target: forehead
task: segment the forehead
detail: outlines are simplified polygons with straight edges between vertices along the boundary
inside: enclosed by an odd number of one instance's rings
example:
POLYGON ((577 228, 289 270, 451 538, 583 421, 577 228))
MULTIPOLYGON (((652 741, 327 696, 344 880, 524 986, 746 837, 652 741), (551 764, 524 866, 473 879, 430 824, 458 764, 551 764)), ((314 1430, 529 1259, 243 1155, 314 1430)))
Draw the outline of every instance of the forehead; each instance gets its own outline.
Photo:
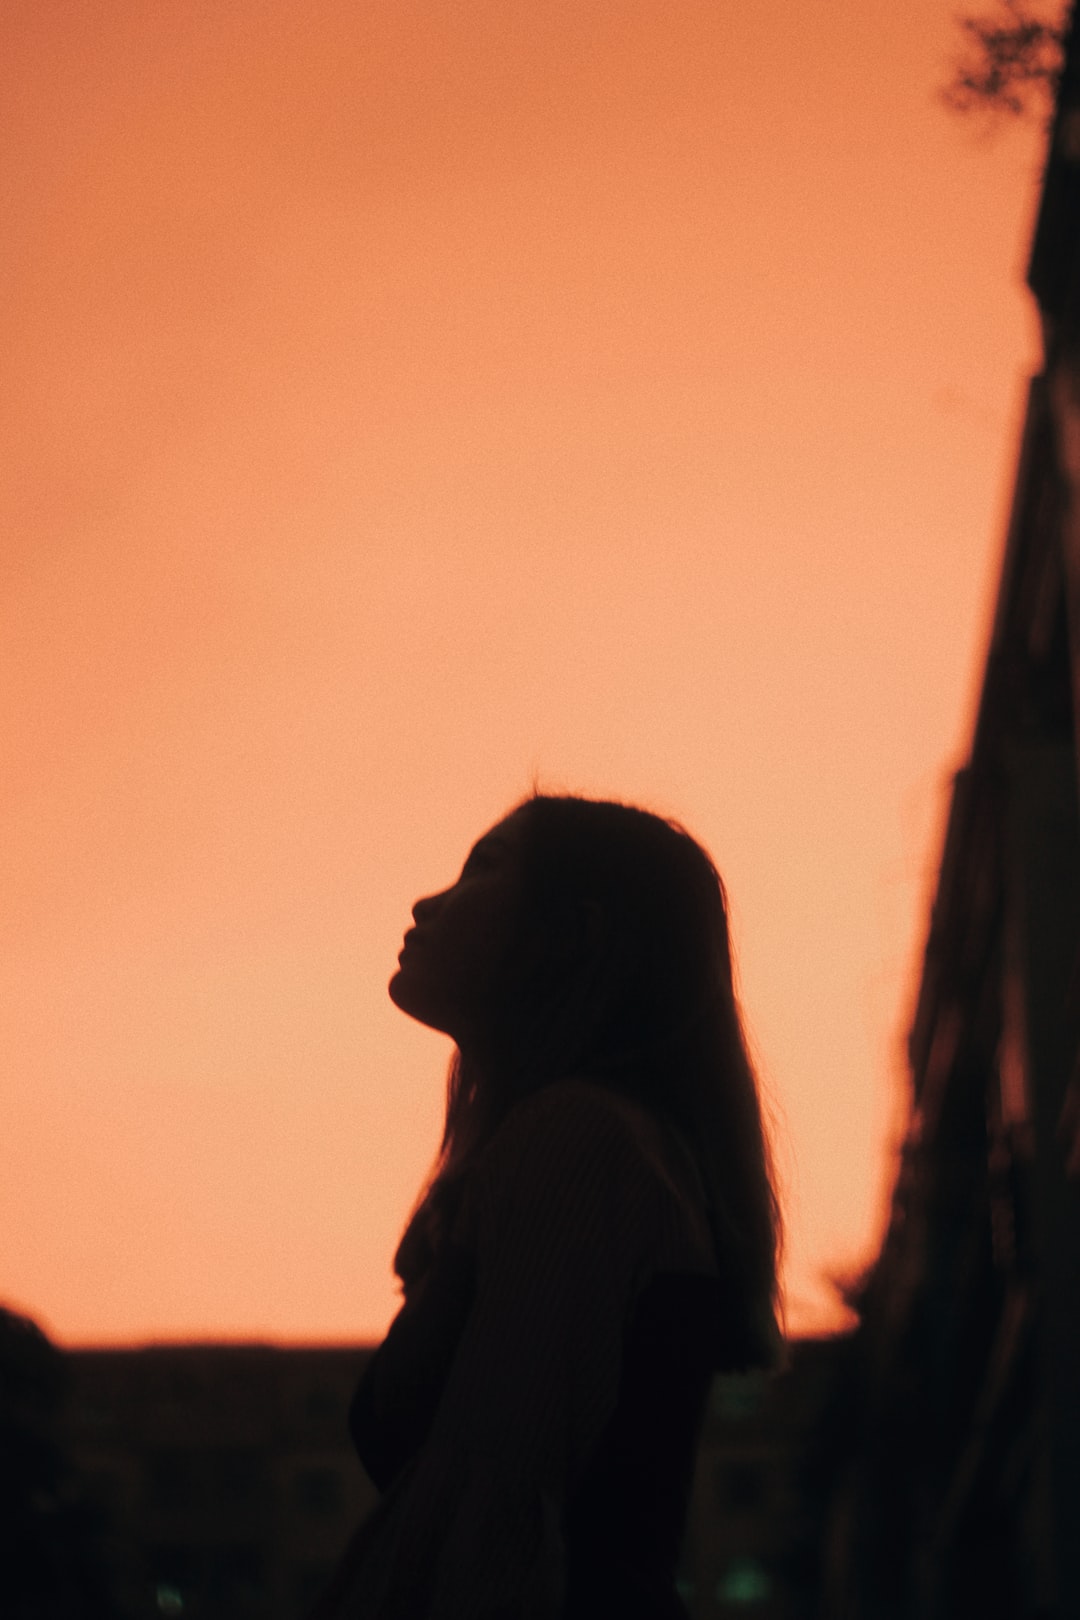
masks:
POLYGON ((466 860, 476 855, 501 862, 512 859, 517 860, 523 852, 525 844, 525 829, 517 812, 512 812, 501 821, 495 821, 495 825, 475 841, 466 860))
POLYGON ((521 845, 522 831, 520 822, 512 815, 495 825, 480 837, 472 847, 470 854, 474 853, 498 855, 517 852, 521 845))

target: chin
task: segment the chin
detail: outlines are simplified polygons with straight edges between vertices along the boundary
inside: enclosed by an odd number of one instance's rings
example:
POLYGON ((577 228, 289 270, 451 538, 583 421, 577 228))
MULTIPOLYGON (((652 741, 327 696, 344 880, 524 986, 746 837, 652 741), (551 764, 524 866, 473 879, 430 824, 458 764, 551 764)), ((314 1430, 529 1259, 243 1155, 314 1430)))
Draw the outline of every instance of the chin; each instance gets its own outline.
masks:
POLYGON ((423 988, 410 983, 408 973, 399 968, 391 977, 388 983, 388 995, 396 1007, 412 1019, 439 1033, 450 1035, 452 1039, 456 1039, 452 1029, 448 1028, 448 1024, 456 1024, 456 1020, 444 1014, 443 1010, 423 995, 423 988))
POLYGON ((425 1015, 422 987, 418 995, 416 985, 410 983, 410 977, 406 967, 399 967, 391 976, 387 988, 388 994, 394 1005, 409 1016, 426 1023, 428 1021, 425 1015))

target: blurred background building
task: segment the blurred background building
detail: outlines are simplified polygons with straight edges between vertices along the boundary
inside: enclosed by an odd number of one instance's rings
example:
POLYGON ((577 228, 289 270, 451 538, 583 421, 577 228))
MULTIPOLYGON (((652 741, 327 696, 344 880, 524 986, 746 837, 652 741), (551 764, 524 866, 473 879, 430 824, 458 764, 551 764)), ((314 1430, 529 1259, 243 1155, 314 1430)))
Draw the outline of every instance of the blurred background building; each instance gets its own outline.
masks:
POLYGON ((0 1420, 4 1433, 4 1480, 9 1498, 0 1582, 0 1613, 15 1620, 159 1620, 160 1616, 192 1616, 202 1620, 300 1620, 324 1586, 352 1531, 377 1498, 350 1445, 346 1424, 347 1405, 370 1350, 364 1347, 281 1349, 263 1345, 192 1344, 59 1352, 24 1318, 0 1315, 0 1420))
MULTIPOLYGON (((1 1535, 0 1612, 16 1620, 159 1620, 161 1616, 221 1620, 300 1620, 326 1583, 353 1530, 377 1498, 348 1440, 346 1417, 350 1397, 371 1350, 367 1347, 301 1348, 200 1344, 60 1352, 24 1317, 0 1313, 0 1382, 8 1509, 1 1535)), ((806 1472, 836 1380, 843 1341, 795 1341, 787 1367, 775 1380, 749 1374, 716 1380, 698 1461, 679 1585, 693 1618, 752 1614, 756 1620, 811 1620, 824 1502, 805 1488, 806 1472)))
POLYGON ((1029 272, 1044 334, 1045 367, 1030 386, 993 627, 969 762, 955 781, 910 1041, 911 1108, 884 1246, 856 1301, 862 1318, 822 1429, 816 1482, 831 1498, 822 1550, 820 1613, 831 1620, 1068 1617, 1080 1615, 1080 828, 1077 811, 1080 626, 1080 68, 1075 17, 1069 34, 1029 272))
POLYGON ((825 1528, 824 1501, 811 1480, 821 1429, 841 1372, 846 1348, 844 1339, 793 1340, 785 1368, 773 1378, 759 1373, 718 1377, 714 1382, 699 1452, 683 1551, 682 1595, 694 1620, 744 1616, 751 1620, 813 1620, 819 1576, 818 1548, 825 1528))
POLYGON ((172 1345, 129 1350, 78 1351, 69 1355, 70 1385, 62 1428, 63 1442, 112 1537, 107 1542, 115 1596, 122 1615, 196 1615, 205 1620, 303 1616, 323 1587, 352 1530, 377 1496, 350 1448, 346 1424, 347 1406, 369 1351, 362 1348, 281 1349, 260 1345, 172 1345))

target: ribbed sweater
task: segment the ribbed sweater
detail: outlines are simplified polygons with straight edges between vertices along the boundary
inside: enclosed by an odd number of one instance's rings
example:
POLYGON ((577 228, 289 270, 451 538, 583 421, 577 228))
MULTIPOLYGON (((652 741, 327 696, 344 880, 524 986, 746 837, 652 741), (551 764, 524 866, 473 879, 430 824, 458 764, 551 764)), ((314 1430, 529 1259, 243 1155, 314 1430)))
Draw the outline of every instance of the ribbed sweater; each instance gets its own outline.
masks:
POLYGON ((722 1356, 723 1296, 699 1177, 688 1150, 643 1109, 594 1083, 570 1079, 549 1086, 514 1107, 472 1168, 452 1231, 433 1268, 406 1301, 364 1373, 349 1415, 354 1442, 384 1498, 357 1538, 319 1620, 560 1620, 608 1613, 652 1619, 685 1613, 674 1593, 674 1571, 709 1378, 722 1356))

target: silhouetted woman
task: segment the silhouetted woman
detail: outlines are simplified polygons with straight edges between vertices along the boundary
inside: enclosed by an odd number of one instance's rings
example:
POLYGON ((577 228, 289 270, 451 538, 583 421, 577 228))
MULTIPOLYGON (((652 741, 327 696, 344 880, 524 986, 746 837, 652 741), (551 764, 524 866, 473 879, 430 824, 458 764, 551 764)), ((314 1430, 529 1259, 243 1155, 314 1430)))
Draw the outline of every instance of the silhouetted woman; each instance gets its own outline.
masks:
POLYGON ((775 1304, 779 1223, 756 1089, 735 998, 723 886, 708 855, 682 828, 634 807, 575 798, 532 796, 477 842, 453 886, 416 904, 389 994, 405 1013, 454 1039, 441 1152, 395 1255, 405 1302, 363 1375, 349 1417, 357 1452, 384 1497, 357 1535, 318 1614, 321 1620, 663 1620, 685 1614, 673 1582, 708 1387, 714 1372, 770 1365, 779 1346, 775 1304))

